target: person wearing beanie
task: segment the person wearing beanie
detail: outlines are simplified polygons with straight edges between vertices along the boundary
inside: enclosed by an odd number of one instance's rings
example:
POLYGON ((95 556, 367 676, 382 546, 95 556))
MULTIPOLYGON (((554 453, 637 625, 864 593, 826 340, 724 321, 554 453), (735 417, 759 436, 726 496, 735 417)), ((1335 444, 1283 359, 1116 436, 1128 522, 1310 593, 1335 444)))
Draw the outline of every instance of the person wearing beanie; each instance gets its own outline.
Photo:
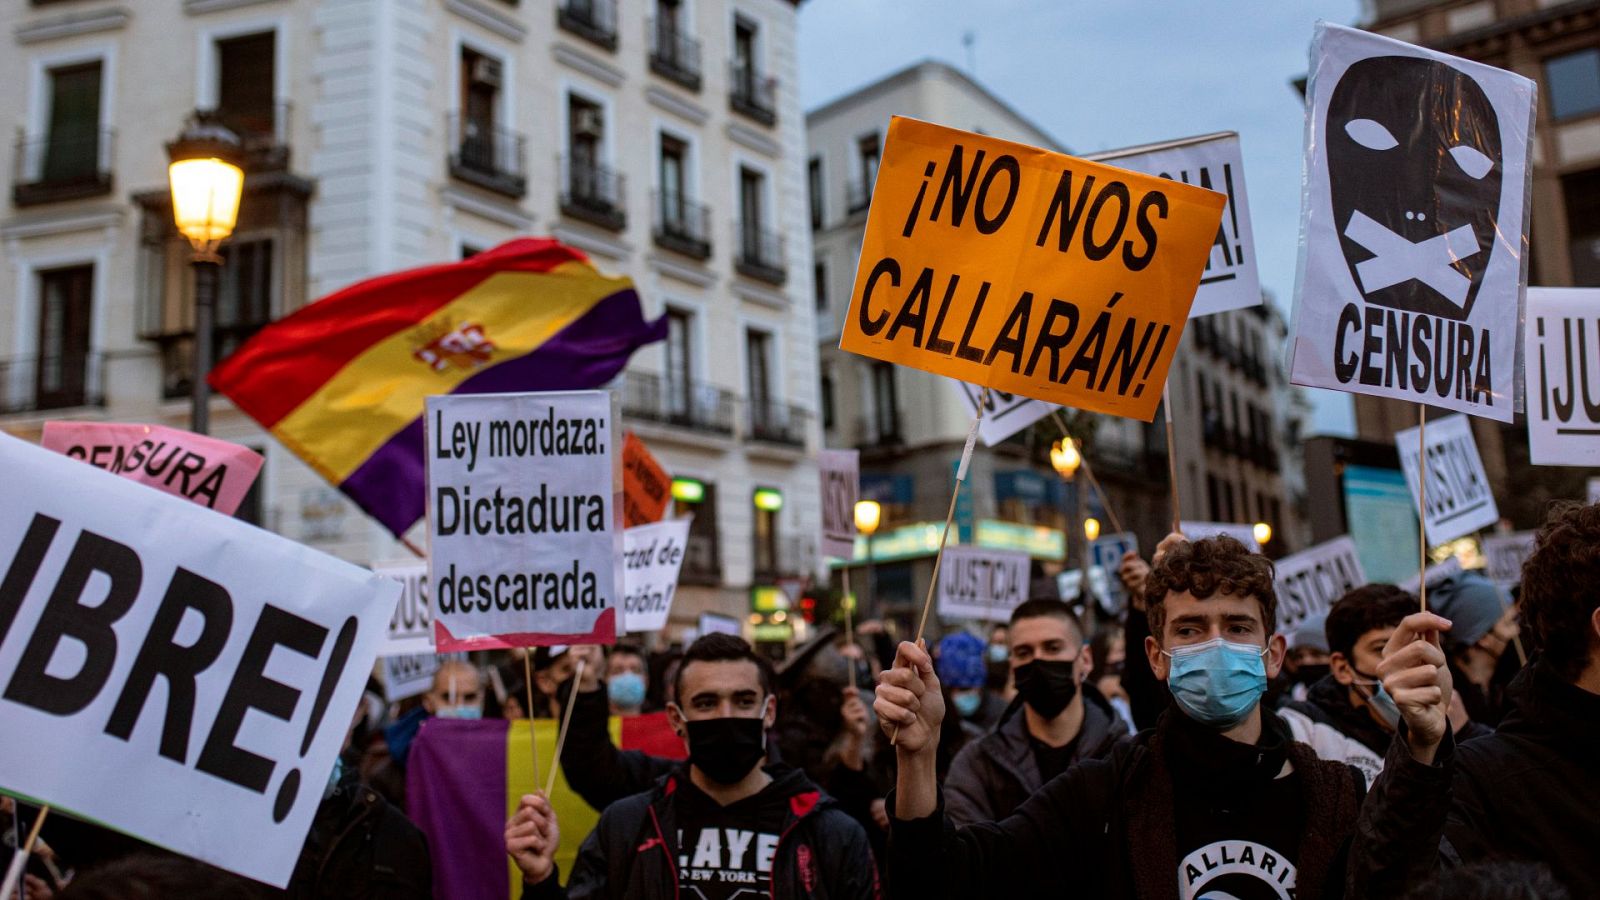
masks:
POLYGON ((1455 685, 1470 721, 1491 727, 1497 726, 1504 712, 1505 690, 1520 669, 1522 663, 1515 652, 1507 652, 1519 633, 1515 610, 1503 590, 1476 572, 1461 572, 1429 588, 1427 597, 1429 610, 1453 622, 1453 627, 1445 636, 1445 648, 1455 685))
POLYGON ((1104 757, 1115 743, 1130 732, 1126 724, 1087 678, 1093 667, 1093 657, 1078 619, 1066 604, 1056 599, 1033 599, 1015 608, 1007 634, 1011 669, 1018 695, 1008 706, 995 730, 961 749, 952 763, 945 783, 946 811, 955 825, 999 820, 1009 815, 1044 784, 1081 760, 1104 757))
POLYGON ((966 631, 958 631, 943 638, 936 646, 936 667, 943 683, 947 688, 959 722, 968 737, 976 738, 992 729, 998 722, 1005 709, 1005 701, 987 689, 988 673, 986 646, 982 639, 966 631))

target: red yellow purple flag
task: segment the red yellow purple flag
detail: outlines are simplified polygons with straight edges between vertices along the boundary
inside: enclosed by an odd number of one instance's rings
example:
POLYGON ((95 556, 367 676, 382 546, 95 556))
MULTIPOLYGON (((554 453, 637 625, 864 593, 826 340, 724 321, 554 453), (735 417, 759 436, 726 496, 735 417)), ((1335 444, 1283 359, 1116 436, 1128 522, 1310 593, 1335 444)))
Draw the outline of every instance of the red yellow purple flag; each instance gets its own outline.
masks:
POLYGON ((464 261, 393 273, 355 284, 309 305, 266 327, 211 372, 208 382, 398 537, 424 515, 423 400, 428 395, 591 389, 610 381, 640 346, 666 338, 666 320, 646 321, 630 278, 603 276, 581 252, 551 239, 518 238, 464 261))

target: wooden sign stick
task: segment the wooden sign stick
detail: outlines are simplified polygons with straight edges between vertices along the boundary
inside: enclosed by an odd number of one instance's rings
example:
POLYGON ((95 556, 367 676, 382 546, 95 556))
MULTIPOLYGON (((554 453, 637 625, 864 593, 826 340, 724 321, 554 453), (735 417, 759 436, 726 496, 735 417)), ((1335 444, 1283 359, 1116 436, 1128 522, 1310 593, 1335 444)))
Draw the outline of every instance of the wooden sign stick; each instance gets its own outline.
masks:
POLYGON ((1428 545, 1426 533, 1426 505, 1425 501, 1426 481, 1425 429, 1426 421, 1426 406, 1419 403, 1419 459, 1417 464, 1420 565, 1419 586, 1420 611, 1427 612, 1426 596, 1427 592, 1426 573, 1428 565, 1428 545))
POLYGON ((15 851, 10 865, 0 886, 0 897, 11 897, 15 895, 18 885, 21 881, 26 866, 26 862, 34 847, 43 824, 51 809, 50 805, 43 805, 35 820, 24 845, 15 851))
POLYGON ((553 790, 555 778, 560 766, 561 755, 567 735, 579 685, 584 673, 586 658, 580 657, 577 664, 573 685, 563 716, 558 735, 555 756, 549 771, 543 794, 548 798, 553 790))
POLYGON ((1162 405, 1165 422, 1165 434, 1168 450, 1169 478, 1172 512, 1172 533, 1181 532, 1181 514, 1177 482, 1178 476, 1175 454, 1174 431, 1170 395, 1168 385, 1164 383, 1162 405))

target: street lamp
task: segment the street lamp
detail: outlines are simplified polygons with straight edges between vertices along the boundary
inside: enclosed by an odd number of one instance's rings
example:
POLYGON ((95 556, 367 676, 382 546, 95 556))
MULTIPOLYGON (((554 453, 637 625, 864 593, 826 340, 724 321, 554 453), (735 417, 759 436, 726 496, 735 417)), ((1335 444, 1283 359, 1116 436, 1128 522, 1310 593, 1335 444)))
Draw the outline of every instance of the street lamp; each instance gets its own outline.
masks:
MULTIPOLYGON (((857 530, 867 537, 867 565, 869 572, 869 595, 875 600, 875 569, 872 557, 872 537, 881 524, 882 508, 879 502, 872 500, 859 500, 854 506, 854 519, 857 530)), ((847 601, 852 603, 852 613, 859 609, 852 598, 847 601)))
POLYGON ((1089 517, 1084 520, 1083 525, 1085 538, 1091 542, 1097 540, 1101 532, 1101 524, 1097 518, 1089 517))
POLYGON ((1065 480, 1072 481, 1076 472, 1082 461, 1081 454, 1076 445, 1076 441, 1070 438, 1065 438, 1053 444, 1050 453, 1051 464, 1057 473, 1065 480))
POLYGON ((1253 525, 1252 532, 1257 544, 1264 548, 1270 541, 1273 535, 1273 530, 1269 523, 1263 522, 1258 522, 1253 525))
POLYGON ((166 145, 169 158, 169 180, 176 228, 192 245, 191 265, 195 274, 195 330, 191 416, 190 429, 204 435, 209 429, 209 387, 206 380, 212 357, 213 325, 218 271, 222 261, 216 249, 234 230, 243 184, 241 141, 211 112, 195 111, 176 140, 166 145))

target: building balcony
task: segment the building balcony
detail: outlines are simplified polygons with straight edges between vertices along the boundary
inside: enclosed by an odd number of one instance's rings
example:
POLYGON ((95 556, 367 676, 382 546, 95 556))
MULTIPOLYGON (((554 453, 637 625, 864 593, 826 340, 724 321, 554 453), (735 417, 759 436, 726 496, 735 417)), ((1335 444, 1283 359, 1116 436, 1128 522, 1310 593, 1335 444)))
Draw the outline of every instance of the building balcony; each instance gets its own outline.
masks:
POLYGON ((20 137, 15 147, 12 198, 14 205, 20 207, 101 196, 111 193, 113 184, 111 164, 114 133, 107 128, 70 136, 55 136, 40 138, 20 137))
POLYGON ((851 180, 846 183, 846 203, 847 215, 854 216, 866 212, 870 205, 873 185, 863 180, 851 180))
POLYGON ((622 231, 626 226, 624 200, 625 176, 604 166, 565 157, 560 160, 561 183, 560 206, 562 214, 613 231, 622 231))
POLYGON ((620 402, 621 412, 629 417, 695 431, 730 437, 734 430, 734 399, 732 393, 722 388, 696 382, 662 377, 649 373, 628 371, 623 379, 620 402))
POLYGON ((897 447, 902 446, 906 443, 900 413, 896 410, 888 410, 860 419, 857 424, 857 448, 863 450, 897 447))
POLYGON ((83 353, 60 356, 19 357, 0 361, 0 414, 38 412, 83 407, 103 407, 105 402, 103 354, 83 353))
POLYGON ((246 159, 245 168, 246 172, 273 172, 288 171, 290 162, 289 129, 292 106, 285 101, 255 109, 217 109, 216 113, 223 124, 239 137, 246 159))
POLYGON ((526 160, 526 139, 523 135, 503 129, 489 127, 457 114, 450 114, 447 118, 447 131, 450 143, 448 162, 450 175, 454 178, 514 199, 521 199, 527 193, 526 160))
POLYGON ((768 126, 774 125, 776 121, 776 100, 777 84, 776 79, 765 75, 752 66, 734 63, 730 67, 730 106, 732 110, 768 126))
POLYGON ((680 26, 667 24, 666 20, 652 19, 647 27, 651 42, 649 54, 649 64, 651 71, 689 90, 697 92, 702 88, 701 42, 684 32, 680 26))
POLYGON ((657 246, 700 260, 707 260, 711 254, 709 208, 686 198, 679 192, 656 192, 651 199, 654 212, 653 235, 657 246))
MULTIPOLYGON (((143 339, 155 342, 160 350, 162 369, 161 400, 186 399, 192 395, 194 368, 194 334, 192 330, 142 335, 143 339)), ((216 325, 213 335, 213 357, 211 368, 234 352, 247 340, 268 323, 259 322, 246 324, 216 325)))
POLYGON ((560 28, 612 52, 617 48, 618 40, 616 6, 614 0, 559 0, 557 7, 557 23, 560 28))
POLYGON ((770 401, 748 401, 747 438, 753 441, 802 448, 806 442, 806 425, 810 416, 809 412, 796 405, 770 401))
POLYGON ((783 242, 781 235, 750 223, 736 222, 734 228, 738 241, 738 251, 735 261, 735 268, 742 275, 780 287, 786 280, 786 271, 783 242))

